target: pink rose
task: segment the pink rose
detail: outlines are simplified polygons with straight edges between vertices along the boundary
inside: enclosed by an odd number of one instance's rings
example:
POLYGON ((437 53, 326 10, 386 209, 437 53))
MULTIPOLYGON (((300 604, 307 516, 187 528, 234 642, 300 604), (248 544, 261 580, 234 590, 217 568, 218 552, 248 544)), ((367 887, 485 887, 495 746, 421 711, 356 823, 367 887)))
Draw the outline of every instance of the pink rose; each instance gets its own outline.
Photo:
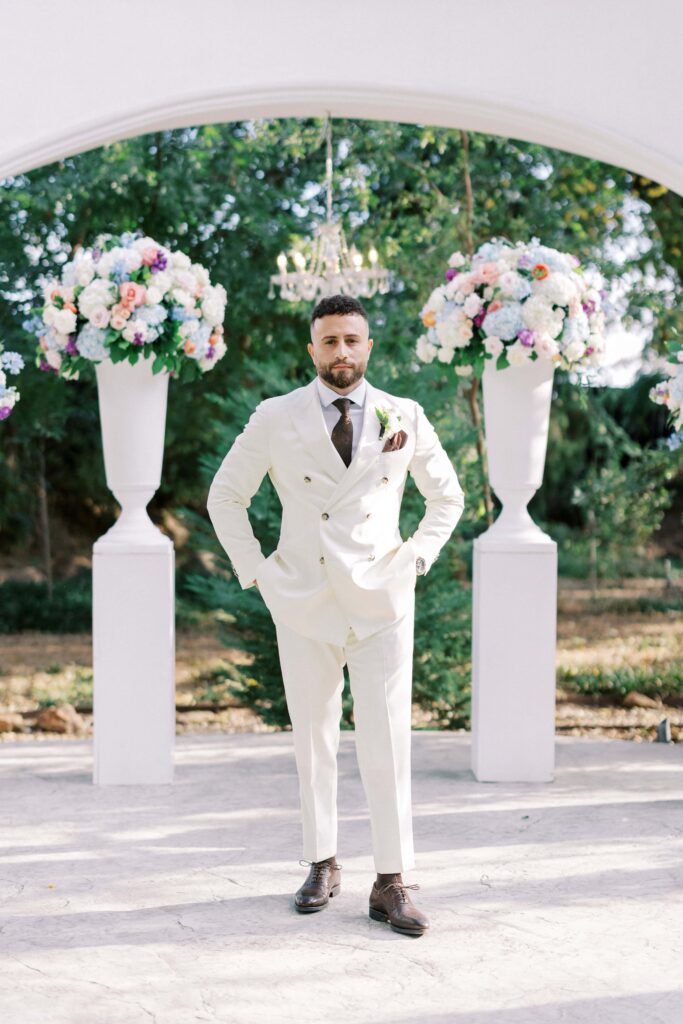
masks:
POLYGON ((158 251, 155 246, 147 246, 142 253, 142 261, 143 265, 150 266, 156 262, 158 251))
POLYGON ((146 294, 146 290, 144 286, 131 282, 125 282, 120 284, 120 289, 121 303, 126 306, 131 307, 137 307, 144 303, 146 294))
POLYGON ((114 314, 111 318, 110 324, 113 329, 119 331, 123 329, 128 319, 120 314, 114 314))
POLYGON ((488 262, 482 264, 472 271, 472 278, 476 284, 492 284, 496 282, 499 276, 499 272, 497 264, 493 262, 488 262))
POLYGON ((92 312, 89 319, 92 325, 97 328, 104 328, 109 324, 110 314, 106 307, 102 305, 95 308, 92 312))

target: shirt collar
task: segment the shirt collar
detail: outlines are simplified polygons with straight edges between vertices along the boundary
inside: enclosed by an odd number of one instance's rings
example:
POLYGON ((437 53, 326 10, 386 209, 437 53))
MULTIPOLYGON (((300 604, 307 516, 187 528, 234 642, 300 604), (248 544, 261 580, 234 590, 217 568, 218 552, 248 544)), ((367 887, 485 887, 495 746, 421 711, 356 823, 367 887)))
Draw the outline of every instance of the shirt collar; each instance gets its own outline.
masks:
POLYGON ((351 392, 344 396, 340 395, 335 391, 329 387, 317 375, 316 382, 320 399, 323 407, 329 406, 336 400, 342 397, 348 397, 353 402, 362 407, 365 402, 367 388, 367 384, 365 378, 361 379, 356 388, 351 392))

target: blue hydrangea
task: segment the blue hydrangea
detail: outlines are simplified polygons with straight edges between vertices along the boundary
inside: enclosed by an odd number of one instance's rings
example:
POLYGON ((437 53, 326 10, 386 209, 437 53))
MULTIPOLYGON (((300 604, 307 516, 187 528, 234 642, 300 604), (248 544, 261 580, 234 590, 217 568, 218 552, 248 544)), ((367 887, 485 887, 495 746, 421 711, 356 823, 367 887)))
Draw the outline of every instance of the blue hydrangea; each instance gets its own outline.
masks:
POLYGON ((196 312, 187 312, 182 306, 172 306, 170 313, 170 318, 173 320, 185 322, 191 320, 198 320, 200 315, 196 312))
POLYGON ((190 357, 198 360, 204 357, 209 347, 209 339, 213 330, 212 326, 203 321, 192 335, 190 339, 195 346, 194 352, 190 353, 190 357))
POLYGON ((475 254, 475 258, 477 261, 497 261, 502 252, 510 247, 501 242, 493 240, 485 243, 479 248, 475 254))
POLYGON ((167 319, 167 310, 159 304, 148 306, 142 306, 135 310, 135 317, 142 320, 150 326, 157 326, 167 319))
POLYGON ((0 357, 0 366, 8 372, 14 374, 18 374, 24 367, 24 361, 20 354, 15 352, 4 352, 0 357))
POLYGON ((113 265, 108 277, 117 283, 121 283, 130 280, 130 275, 123 260, 118 260, 113 265))
POLYGON ((482 325, 485 336, 496 336, 503 340, 513 340, 524 326, 520 303, 505 303, 498 309, 486 315, 482 325))
POLYGON ((95 327, 91 324, 86 324, 82 329, 77 337, 76 344, 79 354, 85 358, 95 362, 98 362, 108 357, 109 353, 107 346, 105 344, 105 338, 106 334, 105 330, 95 327))

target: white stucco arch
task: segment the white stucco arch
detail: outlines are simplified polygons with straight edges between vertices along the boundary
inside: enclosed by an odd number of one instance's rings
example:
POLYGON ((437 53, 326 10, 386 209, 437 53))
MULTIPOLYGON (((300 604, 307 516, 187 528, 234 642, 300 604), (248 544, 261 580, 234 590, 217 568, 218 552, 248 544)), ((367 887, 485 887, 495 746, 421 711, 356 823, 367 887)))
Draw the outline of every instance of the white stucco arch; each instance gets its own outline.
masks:
POLYGON ((0 178, 109 142, 157 129, 264 116, 338 116, 416 122, 476 130, 537 142, 624 166, 683 193, 683 134, 680 130, 681 66, 677 51, 683 28, 683 8, 674 0, 624 0, 618 5, 579 0, 532 5, 516 0, 346 0, 342 5, 323 0, 196 0, 194 6, 180 0, 124 0, 108 5, 79 0, 33 0, 6 13, 0 82, 5 100, 0 115, 0 178))

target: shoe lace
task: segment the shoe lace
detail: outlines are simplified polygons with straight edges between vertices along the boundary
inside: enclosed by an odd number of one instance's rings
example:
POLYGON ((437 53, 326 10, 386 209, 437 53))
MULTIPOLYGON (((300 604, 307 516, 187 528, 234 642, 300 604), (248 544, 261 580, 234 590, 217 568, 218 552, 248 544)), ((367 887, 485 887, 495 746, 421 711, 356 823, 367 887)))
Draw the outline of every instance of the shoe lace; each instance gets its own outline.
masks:
POLYGON ((324 876, 325 872, 334 868, 339 869, 343 866, 336 861, 333 865, 328 862, 330 861, 312 862, 302 859, 298 862, 303 866, 308 866, 313 868, 312 878, 311 881, 317 882, 324 876))
POLYGON ((420 888, 419 883, 414 883, 409 885, 401 882, 393 881, 377 889, 378 894, 382 894, 393 888, 396 892, 397 896, 401 903, 407 903, 409 900, 409 896, 406 891, 407 889, 416 890, 420 888))

